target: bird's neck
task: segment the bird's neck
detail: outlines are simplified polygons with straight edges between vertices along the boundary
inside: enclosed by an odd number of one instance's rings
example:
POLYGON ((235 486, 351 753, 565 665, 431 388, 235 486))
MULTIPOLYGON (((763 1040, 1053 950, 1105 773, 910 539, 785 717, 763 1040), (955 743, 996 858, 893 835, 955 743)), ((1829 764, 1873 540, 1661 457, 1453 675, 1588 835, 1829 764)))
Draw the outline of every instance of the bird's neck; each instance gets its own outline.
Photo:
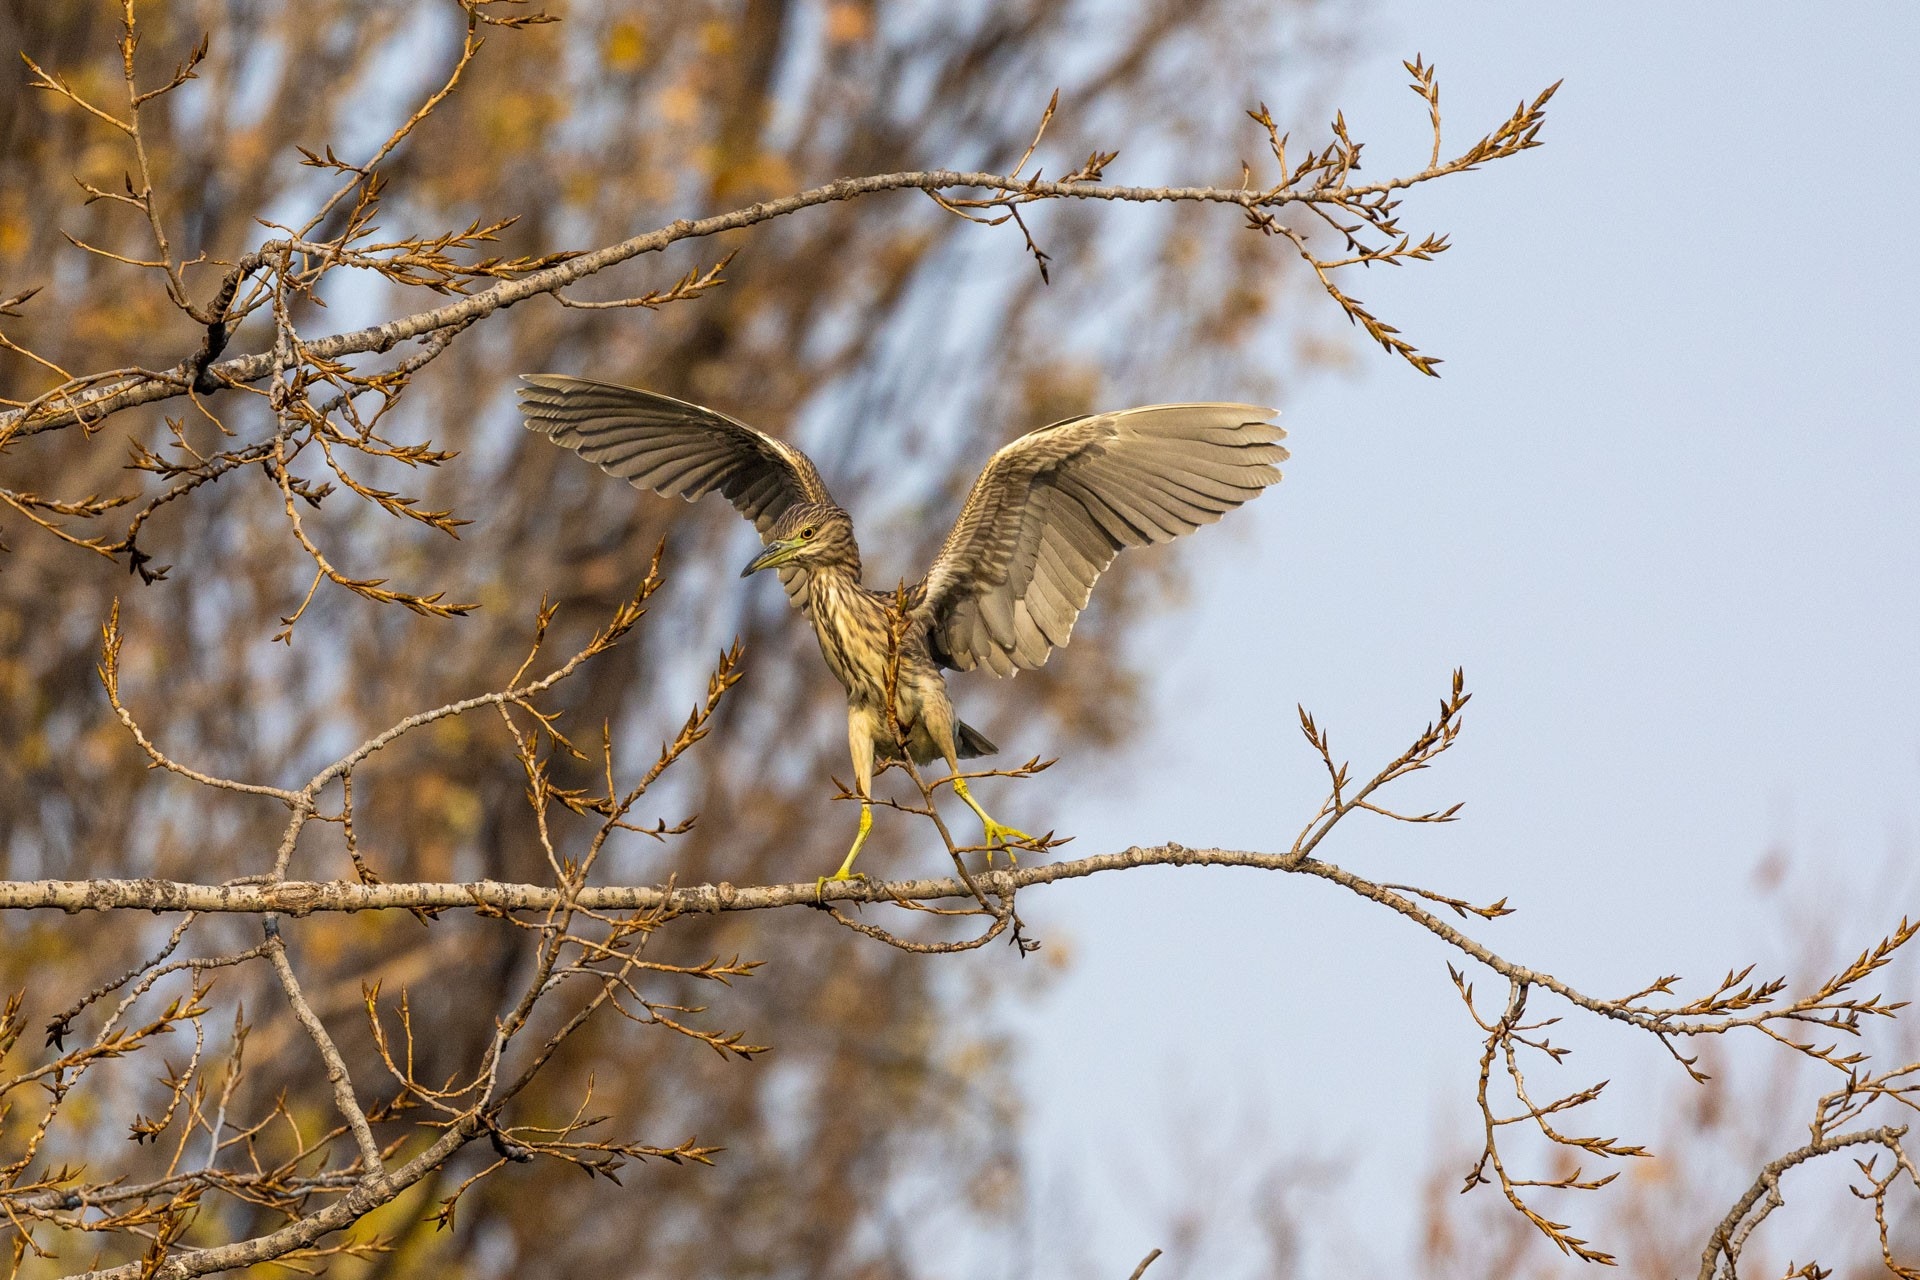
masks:
POLYGON ((879 706, 885 702, 889 637, 892 631, 888 599, 863 588, 858 581, 857 567, 836 563, 812 566, 806 582, 807 611, 827 666, 858 705, 879 706))
POLYGON ((815 585, 843 590, 861 588, 862 566, 857 547, 836 547, 833 557, 801 563, 811 590, 815 585))
POLYGON ((807 565, 804 570, 807 596, 811 599, 818 599, 824 596, 841 596, 861 593, 861 568, 857 557, 849 561, 841 560, 807 565))

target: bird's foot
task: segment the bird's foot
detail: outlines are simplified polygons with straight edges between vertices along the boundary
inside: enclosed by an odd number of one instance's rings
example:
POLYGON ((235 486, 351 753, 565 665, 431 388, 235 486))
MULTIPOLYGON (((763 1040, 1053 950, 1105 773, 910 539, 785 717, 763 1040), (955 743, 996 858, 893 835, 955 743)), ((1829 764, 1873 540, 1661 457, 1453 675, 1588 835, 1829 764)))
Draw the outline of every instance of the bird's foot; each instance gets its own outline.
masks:
MULTIPOLYGON (((816 901, 824 904, 825 885, 830 881, 845 881, 855 878, 870 883, 869 876, 852 870, 855 861, 869 835, 872 825, 871 801, 863 799, 857 835, 848 853, 837 871, 831 876, 821 876, 816 883, 816 901)), ((863 779, 863 795, 865 784, 863 779)))
POLYGON ((816 902, 823 904, 825 900, 825 886, 831 882, 842 882, 857 880, 865 884, 872 884, 871 878, 865 872, 854 872, 844 866, 832 876, 822 875, 816 879, 816 902))
POLYGON ((1006 853, 1010 865, 1018 863, 1011 847, 1016 844, 1035 850, 1043 849, 1041 841, 1032 835, 999 822, 989 815, 972 796, 964 778, 957 776, 953 777, 953 790, 972 809, 983 824, 987 864, 990 869, 993 865, 996 846, 1006 853))
POLYGON ((1038 838, 989 818, 983 818, 986 845, 986 860, 989 868, 993 868, 996 846, 1004 853, 1010 866, 1018 864, 1013 846, 1018 845, 1032 848, 1039 844, 1038 838))

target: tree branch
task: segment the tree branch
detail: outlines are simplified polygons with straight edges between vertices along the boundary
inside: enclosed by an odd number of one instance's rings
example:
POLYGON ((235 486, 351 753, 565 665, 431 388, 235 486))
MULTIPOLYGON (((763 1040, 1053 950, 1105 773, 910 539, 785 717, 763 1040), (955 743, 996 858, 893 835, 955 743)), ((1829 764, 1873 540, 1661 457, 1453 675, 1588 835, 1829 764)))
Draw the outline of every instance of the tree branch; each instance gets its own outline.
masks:
MULTIPOLYGON (((685 887, 589 886, 576 889, 494 881, 357 884, 348 881, 206 884, 150 879, 0 881, 0 910, 132 910, 254 914, 474 908, 489 912, 547 912, 571 906, 590 911, 649 911, 670 915, 820 906, 836 902, 874 904, 975 897, 975 889, 956 876, 902 881, 850 880, 739 887, 724 883, 685 887)), ((1404 915, 1450 945, 1513 982, 1543 988, 1584 1009, 1664 1035, 1713 1033, 1779 1018, 1780 1010, 1767 1008, 1753 1015, 1682 1020, 1686 1005, 1672 1011, 1645 1006, 1635 997, 1615 999, 1587 995, 1552 975, 1512 962, 1400 893, 1319 858, 1217 848, 1197 849, 1171 843, 1064 861, 974 872, 971 879, 981 893, 1009 898, 1021 889, 1108 872, 1149 866, 1249 868, 1311 875, 1330 881, 1404 915)))
MULTIPOLYGON (((900 898, 924 901, 975 896, 959 877, 894 881, 829 881, 819 889, 813 880, 781 885, 737 887, 727 883, 673 888, 646 886, 588 886, 574 892, 552 886, 492 881, 358 884, 350 881, 206 884, 154 879, 0 881, 0 910, 132 910, 254 914, 474 908, 496 911, 549 911, 567 902, 594 911, 663 910, 676 914, 759 910, 837 902, 888 903, 900 898)), ((1001 893, 1102 872, 1142 866, 1216 866, 1287 870, 1349 877, 1343 870, 1313 859, 1294 865, 1291 855, 1217 849, 1193 849, 1170 843, 1067 861, 974 873, 972 878, 984 893, 1001 893)))
MULTIPOLYGON (((1472 167, 1456 159, 1405 177, 1371 183, 1295 189, 1193 186, 1135 187, 944 170, 905 172, 845 178, 784 197, 701 219, 687 219, 499 284, 454 303, 357 330, 319 338, 303 345, 310 358, 333 360, 356 354, 388 351, 401 342, 475 320, 535 296, 554 292, 634 257, 663 250, 677 242, 739 230, 810 208, 887 191, 973 189, 990 191, 1018 203, 1063 199, 1142 203, 1215 203, 1258 212, 1299 204, 1343 205, 1387 196, 1433 178, 1472 167)), ((0 412, 0 442, 83 422, 94 423, 123 408, 176 398, 198 383, 248 384, 270 375, 274 365, 271 351, 207 365, 197 355, 163 372, 135 374, 81 395, 44 397, 40 407, 0 412)), ((283 244, 277 241, 262 245, 247 261, 270 255, 283 244)))
POLYGON ((1716 1273, 1733 1278, 1746 1238, 1764 1217, 1785 1203, 1779 1191, 1780 1176, 1793 1167, 1852 1146, 1870 1144, 1887 1148, 1899 1162, 1906 1158, 1900 1142, 1908 1130, 1904 1124, 1832 1136, 1813 1141, 1768 1163, 1715 1229, 1704 1252, 1699 1273, 1700 1280, 1714 1280, 1716 1273))
POLYGON ((348 1194, 270 1234, 183 1254, 156 1267, 143 1260, 104 1270, 89 1270, 76 1280, 180 1280, 274 1260, 352 1225, 443 1166, 452 1155, 486 1129, 483 1120, 471 1115, 463 1117, 424 1151, 380 1181, 361 1181, 348 1194))

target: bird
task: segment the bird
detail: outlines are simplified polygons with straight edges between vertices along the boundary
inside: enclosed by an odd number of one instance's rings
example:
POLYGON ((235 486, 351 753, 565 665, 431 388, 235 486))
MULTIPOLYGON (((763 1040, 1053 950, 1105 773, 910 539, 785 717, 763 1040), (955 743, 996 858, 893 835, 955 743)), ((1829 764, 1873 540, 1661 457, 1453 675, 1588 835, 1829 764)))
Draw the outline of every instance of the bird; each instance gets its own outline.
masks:
POLYGON ((1163 543, 1214 521, 1282 479, 1278 464, 1289 457, 1276 410, 1233 402, 1153 405, 1067 418, 1022 435, 997 451, 980 474, 930 568, 916 584, 891 593, 865 588, 852 518, 831 497, 814 463, 797 448, 715 410, 636 387, 555 374, 523 374, 520 405, 526 426, 637 488, 690 501, 717 491, 756 527, 764 545, 740 577, 773 569, 793 606, 811 623, 826 665, 847 692, 849 746, 861 809, 853 845, 831 880, 847 880, 872 828, 872 784, 875 762, 945 760, 953 790, 982 823, 990 866, 995 847, 1038 846, 1034 837, 995 820, 969 791, 959 760, 994 754, 995 744, 955 715, 943 672, 984 668, 1001 677, 1041 667, 1067 641, 1098 577, 1124 548, 1163 543))

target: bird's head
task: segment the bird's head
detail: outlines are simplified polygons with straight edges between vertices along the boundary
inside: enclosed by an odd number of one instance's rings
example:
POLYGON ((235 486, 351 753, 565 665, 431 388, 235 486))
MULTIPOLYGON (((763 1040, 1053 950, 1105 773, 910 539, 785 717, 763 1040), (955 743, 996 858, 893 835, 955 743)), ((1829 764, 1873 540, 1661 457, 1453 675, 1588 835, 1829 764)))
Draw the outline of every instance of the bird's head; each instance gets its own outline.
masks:
POLYGON ((745 577, 761 570, 791 564, 812 566, 828 563, 846 564, 858 570, 858 554, 849 517, 837 507, 824 503, 800 503, 788 508, 766 532, 764 551, 746 566, 741 575, 745 577))

